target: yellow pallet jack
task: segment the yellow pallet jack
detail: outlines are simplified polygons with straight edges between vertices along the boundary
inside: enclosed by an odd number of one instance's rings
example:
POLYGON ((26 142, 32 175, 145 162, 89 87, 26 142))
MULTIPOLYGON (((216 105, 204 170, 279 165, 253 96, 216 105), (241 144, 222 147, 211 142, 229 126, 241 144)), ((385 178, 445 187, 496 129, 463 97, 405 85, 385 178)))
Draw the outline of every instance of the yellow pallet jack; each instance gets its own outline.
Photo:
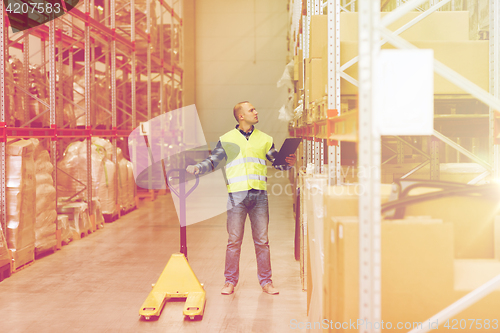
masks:
POLYGON ((187 260, 186 221, 186 199, 193 191, 197 187, 199 180, 197 175, 195 185, 186 193, 185 185, 186 177, 186 171, 182 169, 171 169, 167 175, 162 161, 163 170, 167 185, 170 185, 170 179, 179 179, 179 192, 173 186, 169 186, 170 190, 179 197, 180 215, 180 253, 173 253, 162 273, 140 309, 139 314, 144 320, 157 319, 160 315, 162 310, 166 302, 170 299, 186 298, 185 304, 183 312, 184 316, 192 320, 199 319, 203 317, 206 302, 206 293, 203 286, 199 281, 190 266, 187 260), (174 172, 178 172, 178 177, 169 177, 174 172))

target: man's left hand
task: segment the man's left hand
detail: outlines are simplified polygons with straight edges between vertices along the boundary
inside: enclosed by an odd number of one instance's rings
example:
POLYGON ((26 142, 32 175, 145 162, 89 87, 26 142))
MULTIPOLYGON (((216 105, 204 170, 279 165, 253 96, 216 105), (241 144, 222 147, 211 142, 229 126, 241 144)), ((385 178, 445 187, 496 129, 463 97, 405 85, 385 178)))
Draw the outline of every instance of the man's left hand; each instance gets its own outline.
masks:
POLYGON ((296 155, 294 154, 290 154, 289 156, 285 158, 285 161, 289 164, 287 165, 293 166, 296 162, 296 155))

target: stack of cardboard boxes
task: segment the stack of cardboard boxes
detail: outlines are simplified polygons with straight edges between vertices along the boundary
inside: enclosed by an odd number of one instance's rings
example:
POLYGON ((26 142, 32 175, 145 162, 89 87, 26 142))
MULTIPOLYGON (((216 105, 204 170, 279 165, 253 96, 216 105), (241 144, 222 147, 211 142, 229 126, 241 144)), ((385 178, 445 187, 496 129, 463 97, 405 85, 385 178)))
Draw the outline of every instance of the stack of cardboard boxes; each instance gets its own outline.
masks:
MULTIPOLYGON (((498 205, 487 197, 456 197, 436 198, 432 201, 416 203, 407 207, 405 219, 382 219, 381 230, 381 298, 382 320, 393 325, 392 330, 399 323, 422 323, 424 328, 429 325, 428 319, 454 302, 500 273, 500 219, 492 219, 498 210, 498 205), (451 210, 445 207, 456 207, 451 210)), ((305 251, 304 260, 309 322, 357 323, 359 318, 359 240, 358 201, 363 189, 357 184, 334 186, 328 186, 324 176, 301 173, 303 203, 305 251)), ((458 322, 472 318, 493 323, 500 301, 500 289, 454 317, 458 322)), ((396 188, 392 185, 381 185, 381 204, 388 202, 396 188)), ((346 325, 329 330, 333 332, 358 332, 358 326, 346 325)), ((438 326, 434 325, 433 332, 447 331, 446 322, 440 322, 438 326)), ((481 330, 467 325, 468 331, 481 330)))

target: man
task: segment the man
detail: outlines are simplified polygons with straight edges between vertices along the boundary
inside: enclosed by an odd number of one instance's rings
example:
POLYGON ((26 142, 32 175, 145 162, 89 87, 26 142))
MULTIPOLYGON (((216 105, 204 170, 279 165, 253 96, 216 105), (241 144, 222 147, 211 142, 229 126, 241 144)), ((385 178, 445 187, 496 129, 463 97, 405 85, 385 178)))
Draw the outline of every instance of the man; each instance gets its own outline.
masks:
MULTIPOLYGON (((272 137, 254 128, 254 125, 258 123, 258 113, 252 104, 246 101, 237 104, 232 111, 238 124, 236 128, 221 136, 211 156, 198 164, 187 166, 186 171, 192 174, 202 174, 215 169, 221 160, 227 158, 225 169, 229 194, 227 208, 227 220, 228 242, 226 251, 225 272, 225 284, 221 292, 225 295, 232 294, 239 278, 239 262, 245 222, 248 213, 250 219, 253 239, 256 253, 258 276, 259 282, 264 292, 273 295, 280 293, 273 285, 271 278, 271 267, 268 234, 269 215, 267 191, 267 175, 266 158, 273 163, 278 153, 274 146, 272 137)), ((296 156, 292 154, 285 158, 287 164, 282 166, 276 166, 277 169, 286 170, 295 164, 296 156)))

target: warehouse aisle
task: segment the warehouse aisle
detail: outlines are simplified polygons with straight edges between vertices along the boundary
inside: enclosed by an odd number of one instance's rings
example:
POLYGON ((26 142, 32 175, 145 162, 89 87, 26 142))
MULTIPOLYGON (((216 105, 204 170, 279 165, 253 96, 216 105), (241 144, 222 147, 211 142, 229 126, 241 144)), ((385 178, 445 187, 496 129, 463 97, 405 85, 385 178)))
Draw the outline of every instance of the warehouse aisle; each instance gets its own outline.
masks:
MULTIPOLYGON (((0 283, 0 326, 3 332, 234 332, 290 332, 290 320, 306 321, 306 293, 301 291, 299 272, 299 263, 294 260, 293 251, 294 227, 292 213, 292 197, 284 195, 275 196, 270 192, 270 241, 274 284, 280 291, 280 295, 272 296, 262 292, 256 276, 256 262, 249 224, 247 222, 240 266, 240 281, 233 295, 223 296, 220 291, 224 281, 223 273, 226 241, 225 214, 188 227, 188 254, 191 266, 207 290, 207 304, 204 319, 196 322, 185 321, 182 314, 183 302, 167 303, 161 316, 157 321, 146 322, 139 319, 138 311, 171 254, 179 250, 179 226, 170 195, 160 196, 153 202, 141 201, 141 208, 85 238, 71 243, 60 251, 39 260, 34 264, 0 283)), ((272 177, 269 184, 287 185, 288 179, 272 177)), ((280 186, 276 185, 274 193, 279 193, 280 186)))

